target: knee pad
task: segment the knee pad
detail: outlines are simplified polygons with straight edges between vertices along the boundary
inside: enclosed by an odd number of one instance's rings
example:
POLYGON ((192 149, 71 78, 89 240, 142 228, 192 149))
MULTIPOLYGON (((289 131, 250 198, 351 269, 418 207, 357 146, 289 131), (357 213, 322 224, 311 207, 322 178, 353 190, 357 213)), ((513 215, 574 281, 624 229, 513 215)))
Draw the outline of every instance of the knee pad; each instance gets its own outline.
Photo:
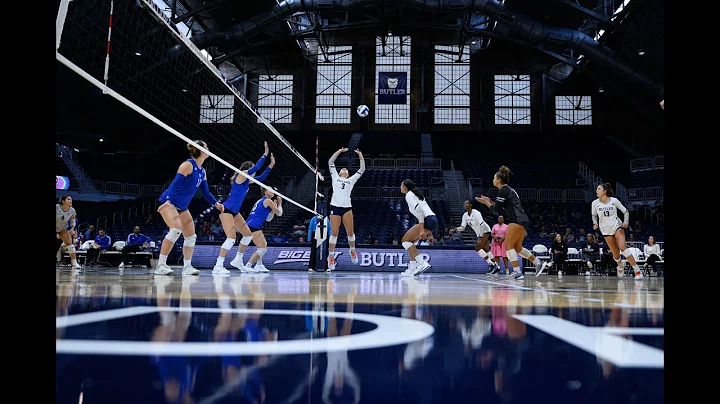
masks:
POLYGON ((246 246, 248 246, 251 242, 253 237, 251 236, 244 236, 240 241, 240 243, 246 246))
POLYGON ((190 236, 184 238, 183 247, 194 247, 198 235, 194 234, 190 236))
POLYGON ((414 246, 414 243, 407 241, 403 242, 402 243, 403 248, 407 250, 411 247, 414 246))
POLYGON ((222 249, 229 250, 233 247, 236 240, 237 239, 231 238, 226 238, 221 247, 222 249))
POLYGON ((171 228, 167 234, 166 233, 165 239, 166 239, 174 243, 178 240, 181 234, 182 233, 180 229, 175 228, 171 228))
POLYGON ((332 244, 337 244, 337 242, 338 238, 335 236, 330 236, 329 239, 329 243, 332 244))
POLYGON ((261 259, 267 252, 267 248, 258 248, 256 252, 261 259))
POLYGON ((506 250, 506 254, 509 261, 514 262, 518 261, 517 252, 513 249, 509 249, 511 250, 506 250))
POLYGON ((65 247, 68 252, 68 253, 72 254, 76 252, 75 249, 74 245, 67 245, 63 246, 65 247))
POLYGON ((353 242, 357 239, 356 238, 354 234, 352 236, 348 236, 348 242, 353 242))
POLYGON ((621 250, 621 255, 627 258, 633 255, 632 254, 629 250, 630 249, 626 249, 622 251, 621 250))
POLYGON ((523 247, 519 254, 521 256, 524 258, 529 259, 532 255, 530 251, 523 247))

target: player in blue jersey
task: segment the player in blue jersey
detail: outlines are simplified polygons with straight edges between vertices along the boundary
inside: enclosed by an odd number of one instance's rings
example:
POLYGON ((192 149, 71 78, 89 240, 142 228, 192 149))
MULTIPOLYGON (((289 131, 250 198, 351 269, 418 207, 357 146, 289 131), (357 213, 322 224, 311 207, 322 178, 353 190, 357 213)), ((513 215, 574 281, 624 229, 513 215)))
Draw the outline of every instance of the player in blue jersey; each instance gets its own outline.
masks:
MULTIPOLYGON (((243 237, 240 242, 243 245, 248 246, 252 239, 252 234, 247 225, 244 218, 239 212, 248 192, 251 181, 244 176, 235 173, 231 179, 231 190, 229 196, 223 203, 225 210, 219 216, 225 233, 227 238, 221 247, 213 272, 217 274, 230 273, 224 266, 225 258, 228 252, 233 246, 235 242, 236 231, 239 231, 243 237)), ((246 161, 240 166, 240 170, 252 177, 263 165, 269 152, 268 144, 265 141, 265 152, 255 164, 251 161, 246 161)), ((259 181, 264 181, 276 163, 273 155, 270 156, 270 164, 257 179, 259 181)), ((239 269, 243 267, 242 257, 243 253, 239 248, 236 257, 231 261, 231 265, 239 269)))
POLYGON ((255 203, 246 221, 252 234, 252 240, 257 248, 256 252, 250 258, 245 266, 241 268, 241 272, 269 272, 262 262, 262 258, 267 251, 267 243, 264 235, 262 229, 263 224, 272 220, 274 215, 281 216, 283 212, 281 199, 278 195, 274 202, 275 194, 271 189, 264 189, 264 196, 255 203), (252 266, 257 262, 255 268, 252 266))
MULTIPOLYGON (((164 204, 157 208, 169 230, 163 241, 155 274, 164 275, 173 273, 172 269, 166 263, 168 255, 181 234, 184 236, 183 248, 184 262, 182 275, 196 275, 200 272, 191 266, 191 262, 196 239, 195 226, 192 217, 187 207, 199 188, 208 202, 223 212, 224 206, 216 200, 209 190, 206 173, 202 166, 208 155, 188 143, 187 148, 192 157, 181 164, 171 185, 163 192, 158 200, 164 204)), ((198 140, 194 141, 207 150, 207 144, 203 141, 198 140)))

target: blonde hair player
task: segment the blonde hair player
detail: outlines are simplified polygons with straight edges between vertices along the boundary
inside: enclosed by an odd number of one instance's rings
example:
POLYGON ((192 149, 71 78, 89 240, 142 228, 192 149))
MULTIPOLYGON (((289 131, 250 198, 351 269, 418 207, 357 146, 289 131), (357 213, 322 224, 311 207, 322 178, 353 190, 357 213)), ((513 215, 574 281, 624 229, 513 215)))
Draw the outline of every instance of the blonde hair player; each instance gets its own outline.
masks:
POLYGON ((331 199, 329 210, 329 215, 332 233, 329 238, 328 271, 335 270, 335 257, 334 253, 341 222, 344 225, 347 235, 351 259, 353 264, 358 264, 358 258, 355 248, 354 220, 352 211, 351 196, 352 189, 365 171, 365 163, 363 155, 358 149, 354 150, 360 160, 360 167, 354 175, 350 176, 347 168, 343 168, 338 172, 335 166, 335 161, 340 154, 349 150, 348 148, 341 148, 332 155, 329 160, 329 167, 332 183, 333 193, 331 199))
POLYGON ((519 267, 518 255, 531 261, 534 265, 537 271, 539 260, 528 250, 522 246, 529 224, 529 219, 522 207, 519 196, 515 190, 509 186, 511 170, 507 167, 502 165, 493 177, 493 185, 499 189, 495 204, 487 196, 475 197, 477 201, 484 204, 489 207, 496 216, 503 216, 505 221, 508 225, 506 235, 503 245, 506 251, 507 256, 513 268, 513 275, 516 280, 523 280, 524 276, 519 267))
POLYGON ((262 228, 265 222, 270 222, 275 215, 282 216, 283 212, 281 196, 277 196, 276 202, 272 200, 275 196, 274 192, 270 189, 264 189, 263 194, 264 196, 255 203, 246 221, 249 228, 252 233, 252 240, 257 248, 245 266, 241 268, 241 272, 269 272, 262 262, 262 258, 267 252, 267 242, 263 233, 262 228), (256 264, 253 269, 253 264, 256 264))
MULTIPOLYGON (((247 195, 251 181, 246 177, 235 172, 230 180, 231 189, 227 199, 223 202, 224 210, 219 216, 226 238, 222 245, 213 270, 213 274, 226 274, 230 272, 224 267, 225 257, 235 243, 236 231, 242 235, 236 257, 229 263, 240 270, 244 265, 242 260, 244 251, 252 240, 252 235, 243 217, 239 212, 247 195)), ((245 161, 240 167, 240 171, 255 179, 255 173, 261 169, 269 153, 268 143, 264 141, 264 153, 256 163, 245 161)), ((270 154, 270 164, 256 179, 261 182, 265 180, 275 165, 274 155, 270 154)))
POLYGON ((467 225, 470 225, 477 237, 475 247, 476 252, 482 259, 486 261, 489 266, 488 274, 493 274, 501 269, 493 260, 495 258, 489 250, 489 237, 491 233, 491 228, 484 220, 483 216, 478 210, 474 209, 471 201, 467 199, 464 203, 465 214, 463 214, 460 226, 451 230, 451 232, 461 232, 465 230, 467 225))
MULTIPOLYGON (((168 188, 161 195, 158 200, 162 203, 158 210, 169 230, 164 239, 161 248, 155 274, 160 275, 167 275, 174 272, 166 263, 168 255, 181 234, 184 236, 183 248, 184 262, 182 275, 198 275, 199 271, 191 265, 196 240, 195 225, 193 219, 188 209, 188 205, 200 188, 205 199, 222 213, 225 207, 211 194, 208 186, 206 172, 202 165, 209 155, 191 144, 187 144, 187 149, 191 157, 180 165, 173 181, 168 188)), ((195 143, 208 150, 207 144, 201 140, 196 140, 195 143)))
POLYGON ((401 183, 400 190, 404 195, 410 211, 418 220, 418 223, 408 230, 403 237, 401 245, 407 250, 410 258, 408 265, 408 269, 401 274, 401 276, 416 276, 421 274, 429 269, 432 266, 420 256, 415 245, 418 240, 427 234, 430 234, 438 228, 438 220, 434 213, 430 208, 425 197, 412 180, 406 179, 401 183))
POLYGON ((72 206, 72 197, 66 195, 61 197, 58 204, 56 204, 56 237, 62 240, 63 243, 70 256, 72 268, 74 270, 78 270, 82 268, 77 262, 75 248, 73 244, 73 236, 75 235, 76 217, 77 215, 75 210, 72 206))
POLYGON ((594 200, 591 205, 591 212, 594 231, 599 229, 612 253, 614 259, 618 265, 617 270, 618 277, 624 277, 624 264, 620 255, 621 253, 626 258, 633 268, 635 275, 635 280, 641 280, 643 276, 640 269, 631 252, 627 249, 626 244, 624 229, 629 226, 629 211, 623 206, 621 202, 614 197, 609 183, 602 183, 596 189, 596 195, 598 199, 594 200), (621 222, 617 214, 618 209, 622 212, 624 217, 621 222))

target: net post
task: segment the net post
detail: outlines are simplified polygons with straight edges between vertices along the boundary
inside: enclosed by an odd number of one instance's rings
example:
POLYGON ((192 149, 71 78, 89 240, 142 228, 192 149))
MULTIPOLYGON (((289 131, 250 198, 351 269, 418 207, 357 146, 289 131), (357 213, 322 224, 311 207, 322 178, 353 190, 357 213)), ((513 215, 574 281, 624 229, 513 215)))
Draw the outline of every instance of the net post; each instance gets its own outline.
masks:
MULTIPOLYGON (((114 0, 110 0, 110 8, 108 30, 108 35, 106 53, 105 63, 104 70, 104 83, 107 87, 108 81, 109 61, 111 45, 111 40, 112 28, 113 16, 114 0)), ((107 93, 103 88, 103 94, 107 94, 107 93)))
MULTIPOLYGON (((309 240, 312 251, 311 252, 310 268, 314 269, 317 272, 322 272, 327 271, 328 264, 327 260, 329 252, 329 238, 331 230, 329 220, 327 216, 327 203, 324 198, 320 198, 317 202, 316 210, 320 215, 318 219, 316 227, 314 230, 314 240, 309 240)), ((316 201, 318 194, 316 191, 316 201)))
POLYGON ((69 3, 73 0, 61 0, 60 3, 58 12, 56 20, 56 50, 58 50, 60 46, 62 34, 69 6, 69 3))

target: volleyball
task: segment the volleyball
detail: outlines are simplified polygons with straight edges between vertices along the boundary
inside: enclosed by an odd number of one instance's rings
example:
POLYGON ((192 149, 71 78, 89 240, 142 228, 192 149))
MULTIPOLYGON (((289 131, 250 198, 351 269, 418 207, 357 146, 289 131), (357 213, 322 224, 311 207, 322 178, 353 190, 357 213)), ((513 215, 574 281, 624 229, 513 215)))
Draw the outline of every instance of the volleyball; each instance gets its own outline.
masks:
POLYGON ((369 109, 367 105, 361 105, 357 107, 357 113, 360 117, 364 118, 368 116, 369 112, 369 109))

